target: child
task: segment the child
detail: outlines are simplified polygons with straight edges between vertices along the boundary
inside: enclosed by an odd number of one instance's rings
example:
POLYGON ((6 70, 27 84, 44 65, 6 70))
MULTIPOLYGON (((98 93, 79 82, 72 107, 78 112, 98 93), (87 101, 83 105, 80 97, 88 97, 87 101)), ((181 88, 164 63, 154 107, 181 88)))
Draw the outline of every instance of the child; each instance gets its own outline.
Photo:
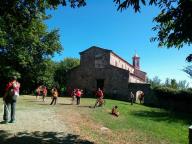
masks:
POLYGON ((111 114, 118 117, 119 115, 119 113, 117 109, 119 107, 115 106, 112 108, 112 110, 111 114))

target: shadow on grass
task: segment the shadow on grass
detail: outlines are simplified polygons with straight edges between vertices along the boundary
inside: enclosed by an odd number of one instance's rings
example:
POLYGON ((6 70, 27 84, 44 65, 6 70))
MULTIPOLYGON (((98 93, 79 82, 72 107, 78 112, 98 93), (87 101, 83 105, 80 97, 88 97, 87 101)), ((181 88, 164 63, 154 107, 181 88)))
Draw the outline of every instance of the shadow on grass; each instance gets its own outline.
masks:
POLYGON ((181 121, 186 124, 188 125, 192 124, 192 116, 189 115, 191 114, 182 113, 167 111, 161 110, 163 111, 149 111, 141 110, 143 111, 133 112, 131 114, 137 117, 146 117, 152 120, 157 121, 166 121, 170 123, 175 122, 181 122, 181 121))
POLYGON ((13 135, 3 130, 0 130, 0 143, 3 144, 94 144, 93 142, 86 140, 84 140, 79 138, 79 135, 67 134, 63 133, 51 132, 40 132, 38 131, 30 133, 26 132, 20 132, 13 135))

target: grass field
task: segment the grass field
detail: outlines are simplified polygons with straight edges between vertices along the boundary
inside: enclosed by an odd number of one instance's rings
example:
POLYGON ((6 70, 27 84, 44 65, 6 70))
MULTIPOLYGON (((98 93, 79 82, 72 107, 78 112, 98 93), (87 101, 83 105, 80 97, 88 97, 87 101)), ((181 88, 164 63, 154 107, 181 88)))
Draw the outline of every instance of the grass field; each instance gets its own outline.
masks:
MULTIPOLYGON (((31 109, 36 110, 41 109, 53 109, 56 114, 59 115, 62 121, 66 121, 70 127, 76 133, 86 139, 93 141, 94 143, 107 144, 159 144, 188 144, 188 128, 191 123, 192 118, 190 115, 179 113, 175 113, 160 109, 156 108, 147 107, 139 104, 130 105, 130 103, 120 101, 112 100, 106 100, 106 104, 104 107, 96 108, 89 108, 94 105, 95 99, 87 98, 81 98, 81 106, 70 105, 70 98, 60 98, 58 105, 54 107, 50 107, 48 102, 46 103, 36 102, 31 100, 31 97, 27 96, 23 97, 21 96, 17 106, 17 111, 21 112, 27 109, 31 109), (114 105, 118 105, 118 110, 120 113, 120 117, 115 117, 110 114, 111 109, 114 105)), ((2 114, 2 107, 0 111, 2 114)), ((2 104, 1 100, 0 104, 2 104)))
MULTIPOLYGON (((175 113, 160 109, 156 108, 147 107, 142 105, 136 104, 131 106, 130 103, 119 101, 111 100, 107 100, 105 107, 96 109, 90 112, 91 118, 98 123, 110 129, 114 135, 107 137, 104 136, 103 139, 104 143, 110 140, 115 142, 114 137, 118 137, 119 141, 125 142, 128 141, 135 143, 152 143, 150 144, 159 143, 183 144, 188 143, 188 128, 191 123, 192 118, 190 115, 179 113, 175 113), (110 113, 111 109, 115 105, 117 105, 120 113, 120 117, 114 117, 108 113, 110 113)), ((93 136, 102 138, 102 135, 87 128, 86 131, 92 131, 93 136)), ((84 99, 83 104, 88 105, 92 99, 84 99)))

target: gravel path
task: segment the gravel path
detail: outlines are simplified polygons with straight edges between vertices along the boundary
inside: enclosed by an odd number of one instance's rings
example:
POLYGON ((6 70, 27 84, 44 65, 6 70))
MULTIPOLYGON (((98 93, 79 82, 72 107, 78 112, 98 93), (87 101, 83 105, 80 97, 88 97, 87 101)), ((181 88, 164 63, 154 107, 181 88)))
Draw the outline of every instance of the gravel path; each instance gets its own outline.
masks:
MULTIPOLYGON (((0 124, 0 144, 7 144, 5 143, 16 144, 58 144, 56 143, 63 144, 69 144, 82 143, 91 144, 93 143, 86 140, 81 139, 79 135, 75 134, 67 125, 65 121, 65 118, 59 118, 64 116, 59 115, 57 111, 62 111, 60 110, 64 107, 60 104, 59 104, 55 106, 49 106, 50 98, 47 99, 47 102, 44 103, 40 101, 42 100, 35 101, 33 97, 26 96, 21 98, 20 97, 20 102, 18 102, 18 106, 16 113, 16 123, 12 124, 0 124)), ((0 117, 2 118, 3 114, 2 110, 0 110, 0 117)), ((70 103, 70 101, 65 99, 65 103, 70 103)), ((64 99, 61 99, 60 103, 62 103, 64 99)))
POLYGON ((9 131, 12 133, 16 133, 24 131, 27 132, 39 131, 40 132, 50 132, 48 131, 55 132, 65 132, 69 131, 66 126, 64 122, 65 121, 59 121, 61 120, 57 119, 55 114, 53 110, 47 109, 49 110, 30 110, 18 111, 17 114, 17 122, 13 124, 2 124, 1 126, 1 130, 4 130, 9 131))

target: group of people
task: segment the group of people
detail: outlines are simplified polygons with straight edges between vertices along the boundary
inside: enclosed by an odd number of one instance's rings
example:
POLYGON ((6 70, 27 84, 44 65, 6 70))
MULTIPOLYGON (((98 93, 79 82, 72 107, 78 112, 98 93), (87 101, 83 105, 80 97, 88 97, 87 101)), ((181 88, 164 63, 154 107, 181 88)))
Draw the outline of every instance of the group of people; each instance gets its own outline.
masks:
MULTIPOLYGON (((76 100, 76 104, 79 105, 80 103, 80 99, 83 94, 83 90, 81 89, 76 88, 72 91, 71 95, 72 99, 72 103, 73 105, 75 100, 76 100)), ((98 88, 95 94, 95 95, 97 98, 96 102, 94 106, 94 108, 98 106, 102 106, 105 102, 103 98, 104 98, 104 96, 103 91, 99 88, 98 88)))
MULTIPOLYGON (((36 100, 37 98, 38 100, 41 95, 44 103, 45 102, 45 98, 47 95, 47 91, 48 93, 47 88, 46 86, 38 86, 36 90, 35 89, 36 100)), ((58 91, 56 87, 53 87, 51 91, 51 96, 52 100, 50 104, 50 105, 54 104, 55 106, 57 104, 57 100, 59 95, 58 91)))
POLYGON ((73 105, 75 100, 76 100, 76 104, 79 105, 80 103, 80 99, 83 94, 83 90, 81 89, 76 88, 72 91, 71 95, 72 99, 72 103, 73 105))
MULTIPOLYGON (((137 97, 140 103, 141 104, 144 100, 144 94, 141 90, 137 97)), ((136 98, 135 97, 132 91, 130 94, 130 101, 132 106, 136 98)))
MULTIPOLYGON (((4 113, 3 118, 5 123, 9 123, 7 122, 14 123, 15 121, 15 113, 17 97, 19 96, 20 83, 17 81, 17 77, 15 76, 13 76, 10 82, 6 85, 5 92, 4 97, 3 95, 4 107, 4 113), (9 114, 10 116, 10 122, 9 119, 9 114)), ((103 89, 98 88, 95 94, 95 95, 97 98, 94 106, 93 106, 94 108, 99 107, 105 104, 103 89)), ((78 106, 80 103, 80 99, 83 94, 83 90, 78 88, 75 88, 71 93, 72 100, 72 104, 74 104, 75 99, 78 106)), ((36 99, 38 99, 41 94, 42 96, 43 101, 45 101, 45 97, 47 96, 47 87, 45 86, 39 86, 35 91, 36 95, 36 99)), ((50 104, 50 105, 54 104, 55 105, 57 104, 57 100, 59 95, 59 93, 56 87, 55 87, 51 89, 52 100, 50 104)), ((118 117, 119 116, 118 107, 119 106, 114 106, 112 109, 111 114, 118 117)), ((131 104, 133 104, 135 98, 133 93, 131 91, 130 96, 131 104)), ((138 98, 140 100, 140 104, 144 97, 144 94, 145 93, 141 92, 138 98)))
POLYGON ((45 98, 47 95, 47 87, 45 86, 41 86, 37 87, 37 89, 35 91, 36 99, 40 98, 38 97, 42 95, 43 102, 44 100, 45 102, 45 98))

